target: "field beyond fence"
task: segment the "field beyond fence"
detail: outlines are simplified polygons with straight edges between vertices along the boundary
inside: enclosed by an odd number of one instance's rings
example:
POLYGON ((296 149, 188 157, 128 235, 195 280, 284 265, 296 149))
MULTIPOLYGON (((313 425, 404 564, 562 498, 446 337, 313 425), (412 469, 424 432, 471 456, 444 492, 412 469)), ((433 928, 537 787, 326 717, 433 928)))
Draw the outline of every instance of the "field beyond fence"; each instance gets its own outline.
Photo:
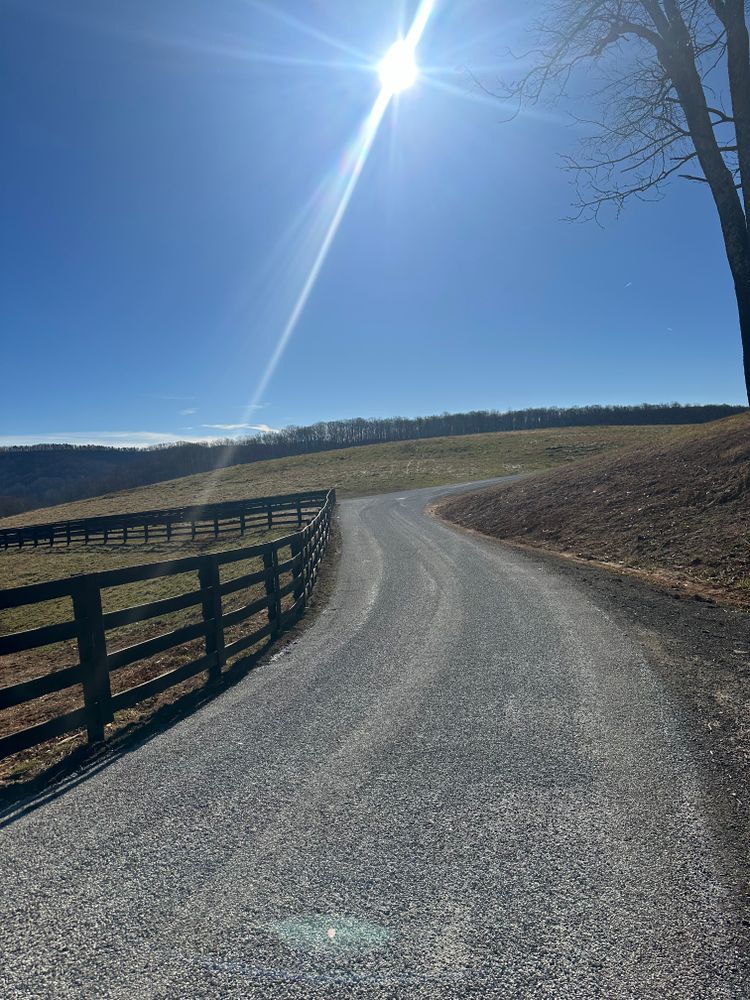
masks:
POLYGON ((328 538, 336 491, 331 490, 127 515, 10 529, 16 533, 12 546, 52 545, 130 545, 140 540, 215 537, 227 532, 266 531, 293 524, 294 532, 245 547, 90 573, 0 591, 0 684, 0 752, 0 760, 73 733, 77 743, 100 743, 117 713, 123 714, 173 688, 195 687, 195 678, 216 686, 229 662, 251 661, 299 618, 313 589, 328 538), (29 609, 43 624, 18 630, 18 624, 27 621, 29 609), (153 590, 161 583, 169 585, 166 593, 153 590))
POLYGON ((104 545, 118 541, 125 545, 140 540, 147 544, 160 538, 170 541, 187 537, 193 540, 207 536, 217 538, 224 532, 238 530, 241 535, 261 525, 270 529, 275 525, 296 523, 299 528, 311 508, 316 510, 325 502, 327 490, 319 490, 289 495, 238 500, 219 503, 71 519, 38 524, 0 528, 0 544, 3 548, 46 545, 51 546, 99 542, 104 545))

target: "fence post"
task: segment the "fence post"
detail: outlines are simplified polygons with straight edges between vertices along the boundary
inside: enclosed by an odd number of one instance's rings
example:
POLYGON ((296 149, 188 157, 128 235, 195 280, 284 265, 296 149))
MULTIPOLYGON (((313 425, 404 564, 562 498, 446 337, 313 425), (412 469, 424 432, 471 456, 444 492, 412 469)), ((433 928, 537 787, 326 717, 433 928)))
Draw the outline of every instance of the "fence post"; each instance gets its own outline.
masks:
POLYGON ((297 518, 298 528, 302 526, 303 521, 302 516, 302 503, 299 498, 296 505, 297 513, 297 518))
POLYGON ((296 600, 301 595, 304 589, 304 542, 301 532, 291 541, 291 553, 293 558, 299 561, 292 567, 292 573, 295 585, 293 593, 296 600))
POLYGON ((200 587, 204 593, 202 599, 202 608, 203 620, 206 626, 205 647, 207 654, 217 652, 216 663, 208 671, 209 684, 220 680, 222 670, 226 662, 224 635, 222 621, 222 603, 221 599, 219 566, 217 558, 212 555, 201 557, 198 571, 200 587))
POLYGON ((317 575, 317 570, 319 553, 318 552, 321 526, 319 522, 313 533, 310 545, 309 564, 309 573, 308 590, 311 595, 317 575))
POLYGON ((278 569, 278 553, 276 548, 273 544, 269 551, 264 552, 263 556, 264 568, 266 572, 265 587, 269 600, 268 607, 268 615, 272 637, 276 637, 280 630, 280 599, 278 595, 279 584, 278 569))
POLYGON ((305 609, 306 603, 304 577, 304 554, 303 550, 304 544, 301 533, 291 542, 291 549, 292 557, 299 560, 293 567, 292 572, 294 584, 293 595, 295 603, 301 599, 301 603, 297 611, 297 615, 301 616, 305 609))
POLYGON ((305 599, 305 605, 309 594, 308 588, 309 570, 310 542, 311 532, 309 523, 302 531, 301 544, 300 550, 302 555, 301 574, 302 589, 305 599))
POLYGON ((73 594, 74 615, 77 626, 77 638, 89 745, 103 741, 105 725, 113 720, 110 682, 107 658, 106 638, 102 618, 101 594, 95 574, 78 577, 73 594))
POLYGON ((268 530, 271 530, 273 523, 273 511, 270 503, 267 509, 267 522, 268 530))

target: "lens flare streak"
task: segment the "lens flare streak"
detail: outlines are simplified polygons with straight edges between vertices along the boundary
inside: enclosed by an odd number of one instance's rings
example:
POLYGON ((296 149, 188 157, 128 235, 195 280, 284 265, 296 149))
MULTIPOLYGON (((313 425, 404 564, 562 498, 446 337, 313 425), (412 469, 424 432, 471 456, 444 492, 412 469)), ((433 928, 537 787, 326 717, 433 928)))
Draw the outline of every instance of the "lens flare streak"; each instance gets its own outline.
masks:
MULTIPOLYGON (((253 409, 263 396, 302 314, 317 280, 355 189, 387 108, 394 94, 384 87, 380 92, 354 144, 352 153, 345 159, 350 163, 347 181, 311 267, 280 336, 279 340, 253 396, 249 409, 253 409)), ((422 36, 434 7, 435 0, 423 0, 417 11, 415 18, 403 42, 414 51, 422 36)))
MULTIPOLYGON (((383 87, 343 161, 344 165, 339 174, 339 183, 343 188, 313 259, 310 269, 283 328, 277 344, 240 422, 247 423, 249 415, 255 410, 263 397, 298 323, 316 283, 356 187, 386 111, 395 94, 390 88, 383 87)), ((424 32, 435 5, 435 0, 422 0, 412 24, 403 40, 403 44, 414 52, 424 32)), ((213 491, 213 476, 209 475, 200 502, 213 491)), ((258 0, 249 0, 256 7, 266 6, 258 0)))
POLYGON ((251 409, 261 399, 293 333, 315 285, 358 181, 391 97, 390 93, 381 91, 362 129, 351 156, 345 159, 351 160, 348 177, 343 191, 305 281, 282 332, 277 345, 256 390, 251 403, 251 409))

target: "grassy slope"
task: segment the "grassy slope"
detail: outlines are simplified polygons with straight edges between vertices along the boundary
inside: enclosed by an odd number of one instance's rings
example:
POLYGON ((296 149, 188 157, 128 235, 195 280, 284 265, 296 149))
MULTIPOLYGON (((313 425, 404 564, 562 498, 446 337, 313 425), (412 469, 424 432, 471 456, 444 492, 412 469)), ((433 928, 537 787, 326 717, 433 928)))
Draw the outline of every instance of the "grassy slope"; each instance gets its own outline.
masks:
POLYGON ((681 429, 668 439, 594 458, 573 467, 558 469, 512 485, 454 499, 441 505, 439 513, 455 522, 490 535, 659 574, 673 580, 711 585, 736 594, 746 594, 750 585, 750 413, 705 425, 681 429))
POLYGON ((384 444, 293 457, 232 467, 210 475, 205 473, 35 511, 2 520, 1 525, 41 523, 52 520, 180 505, 200 500, 208 502, 336 486, 341 497, 477 480, 555 466, 634 443, 645 444, 680 431, 670 427, 629 427, 617 426, 497 433, 384 444))

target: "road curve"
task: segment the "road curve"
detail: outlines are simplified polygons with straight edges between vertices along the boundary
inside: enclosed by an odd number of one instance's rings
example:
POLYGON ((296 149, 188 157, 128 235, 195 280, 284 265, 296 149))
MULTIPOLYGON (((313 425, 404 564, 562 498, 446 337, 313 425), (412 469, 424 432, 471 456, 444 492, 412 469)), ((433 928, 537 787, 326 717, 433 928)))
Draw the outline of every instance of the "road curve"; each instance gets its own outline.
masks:
POLYGON ((556 998, 746 998, 735 934, 738 918, 728 892, 731 865, 712 829, 709 798, 679 715, 636 647, 577 589, 534 559, 452 529, 422 512, 442 490, 424 490, 345 502, 339 509, 344 553, 332 601, 298 641, 196 714, 11 822, 0 832, 0 996, 12 998, 161 998, 556 998))

